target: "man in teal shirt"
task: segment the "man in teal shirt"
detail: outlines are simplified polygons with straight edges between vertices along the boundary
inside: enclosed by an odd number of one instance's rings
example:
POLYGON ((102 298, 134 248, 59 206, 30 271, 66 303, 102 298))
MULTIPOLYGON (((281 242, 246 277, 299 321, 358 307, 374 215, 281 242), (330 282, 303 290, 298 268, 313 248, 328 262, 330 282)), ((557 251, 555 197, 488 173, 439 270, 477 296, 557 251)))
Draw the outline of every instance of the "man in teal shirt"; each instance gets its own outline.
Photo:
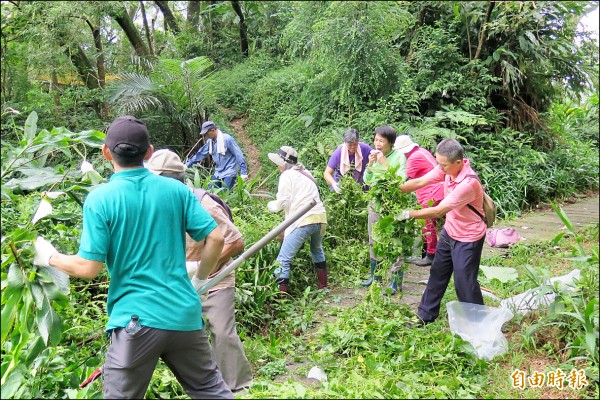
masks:
POLYGON ((143 167, 143 161, 149 159, 154 149, 150 143, 146 126, 132 116, 121 116, 109 126, 102 150, 103 154, 113 165, 115 172, 108 183, 97 188, 89 194, 84 204, 82 233, 78 255, 65 255, 60 253, 48 242, 40 238, 36 242, 34 264, 55 267, 70 275, 82 278, 95 278, 106 263, 110 278, 107 303, 109 319, 107 327, 111 340, 103 369, 105 398, 143 398, 159 357, 169 366, 188 395, 193 398, 233 398, 218 369, 203 327, 201 307, 197 290, 203 286, 209 273, 217 264, 223 245, 223 237, 216 223, 187 188, 176 181, 155 175, 143 167), (185 262, 185 232, 197 241, 205 240, 206 244, 198 270, 191 282, 188 277, 185 262))

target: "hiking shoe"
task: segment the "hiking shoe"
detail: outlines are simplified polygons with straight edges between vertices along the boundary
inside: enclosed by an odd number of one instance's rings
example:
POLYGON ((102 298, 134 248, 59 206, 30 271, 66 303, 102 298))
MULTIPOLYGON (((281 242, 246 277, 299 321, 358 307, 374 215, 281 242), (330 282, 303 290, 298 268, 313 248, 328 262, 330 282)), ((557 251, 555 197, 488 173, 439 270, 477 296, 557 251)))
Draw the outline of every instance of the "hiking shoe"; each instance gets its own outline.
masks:
POLYGON ((432 263, 434 258, 434 255, 427 253, 426 256, 421 259, 414 261, 413 264, 417 266, 424 267, 431 266, 432 263))

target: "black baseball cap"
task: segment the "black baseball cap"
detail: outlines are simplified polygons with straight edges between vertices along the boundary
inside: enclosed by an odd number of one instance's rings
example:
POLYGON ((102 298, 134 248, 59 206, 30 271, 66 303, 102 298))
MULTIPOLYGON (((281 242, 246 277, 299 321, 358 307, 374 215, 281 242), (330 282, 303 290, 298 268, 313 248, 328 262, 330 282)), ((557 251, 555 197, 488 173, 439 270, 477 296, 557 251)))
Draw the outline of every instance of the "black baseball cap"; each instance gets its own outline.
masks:
MULTIPOLYGON (((124 144, 136 147, 137 149, 136 153, 145 153, 148 149, 150 145, 149 135, 146 125, 141 121, 130 115, 125 115, 117 118, 112 122, 108 129, 106 134, 105 143, 110 150, 117 154, 122 154, 123 152, 119 149, 118 145, 124 144)), ((126 155, 133 155, 131 149, 129 149, 126 155)))

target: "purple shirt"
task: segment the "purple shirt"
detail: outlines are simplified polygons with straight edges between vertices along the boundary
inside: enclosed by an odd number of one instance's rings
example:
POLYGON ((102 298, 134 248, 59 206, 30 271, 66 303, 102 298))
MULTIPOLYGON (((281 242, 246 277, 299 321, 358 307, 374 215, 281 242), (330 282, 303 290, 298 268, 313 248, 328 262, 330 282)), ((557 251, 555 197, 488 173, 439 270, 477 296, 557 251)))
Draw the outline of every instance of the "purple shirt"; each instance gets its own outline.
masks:
MULTIPOLYGON (((359 142, 359 147, 360 147, 363 159, 362 160, 362 165, 361 172, 352 167, 354 164, 355 159, 355 155, 349 155, 349 159, 351 166, 350 170, 347 172, 353 172, 353 179, 359 183, 364 184, 363 175, 367 165, 368 161, 368 157, 372 149, 370 146, 363 142, 359 142)), ((338 182, 341 176, 339 169, 340 165, 341 157, 341 152, 342 146, 340 145, 333 153, 328 162, 327 166, 333 169, 334 171, 333 177, 336 183, 338 182)))

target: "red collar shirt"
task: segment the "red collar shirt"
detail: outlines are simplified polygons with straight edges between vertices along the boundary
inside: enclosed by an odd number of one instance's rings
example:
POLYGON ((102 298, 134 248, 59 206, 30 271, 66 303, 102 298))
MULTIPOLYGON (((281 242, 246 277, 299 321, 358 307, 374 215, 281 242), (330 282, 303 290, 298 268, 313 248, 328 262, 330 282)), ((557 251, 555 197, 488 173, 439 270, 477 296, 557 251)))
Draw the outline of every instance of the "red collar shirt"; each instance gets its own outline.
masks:
MULTIPOLYGON (((421 177, 425 175, 437 166, 437 162, 431 153, 427 150, 417 146, 407 154, 406 167, 406 174, 409 179, 413 179, 421 177)), ((437 201, 441 201, 444 196, 443 182, 439 182, 439 183, 426 186, 415 191, 417 200, 420 205, 426 205, 430 200, 437 201)))

